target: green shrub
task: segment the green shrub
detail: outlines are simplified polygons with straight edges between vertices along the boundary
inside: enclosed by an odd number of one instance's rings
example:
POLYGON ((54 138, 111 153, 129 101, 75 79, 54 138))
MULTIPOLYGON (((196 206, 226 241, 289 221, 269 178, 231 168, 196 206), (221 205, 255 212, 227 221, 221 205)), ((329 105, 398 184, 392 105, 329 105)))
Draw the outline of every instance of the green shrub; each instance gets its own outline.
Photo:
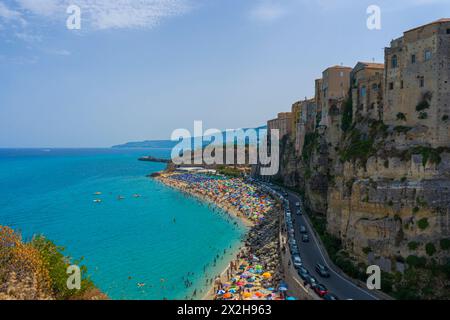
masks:
MULTIPOLYGON (((52 286, 52 290, 56 298, 62 300, 73 298, 77 296, 82 296, 86 291, 94 288, 94 285, 89 278, 83 277, 81 283, 81 290, 69 290, 67 287, 67 268, 71 263, 68 258, 63 255, 64 248, 56 246, 53 242, 39 235, 32 240, 31 245, 38 250, 43 260, 48 267, 49 274, 51 279, 52 286)), ((77 261, 72 264, 78 265, 80 267, 82 275, 87 274, 87 267, 80 265, 81 261, 77 261)))
POLYGON ((406 115, 404 113, 400 112, 401 113, 398 113, 396 117, 397 117, 397 121, 398 120, 406 121, 406 115))
POLYGON ((407 257, 406 262, 410 267, 421 268, 426 266, 426 258, 422 257, 420 257, 413 255, 411 255, 407 257))
POLYGON ((444 115, 442 118, 442 122, 443 120, 444 122, 448 120, 449 118, 449 116, 448 115, 444 115))
POLYGON ((426 253, 430 256, 433 256, 436 252, 437 251, 436 248, 433 243, 427 243, 425 249, 426 249, 426 253))
POLYGON ((418 207, 414 207, 412 211, 414 213, 412 214, 417 214, 420 210, 420 208, 418 207))
POLYGON ((420 112, 419 116, 417 117, 421 120, 424 120, 428 118, 428 113, 426 112, 420 112))
POLYGON ((411 250, 416 250, 418 248, 419 244, 418 242, 413 241, 408 243, 408 248, 411 250))
POLYGON ((429 227, 429 223, 427 218, 424 218, 418 221, 418 227, 422 230, 424 230, 428 228, 429 227))
POLYGON ((424 99, 416 106, 416 111, 419 112, 421 112, 422 111, 430 108, 430 104, 429 104, 428 100, 424 99))
POLYGON ((353 102, 351 94, 350 94, 348 99, 346 100, 342 116, 342 122, 341 129, 345 132, 346 132, 351 129, 353 118, 353 102))
POLYGON ((372 249, 370 247, 366 247, 361 250, 367 255, 372 252, 372 249))
POLYGON ((445 238, 447 239, 441 239, 440 242, 440 246, 442 250, 450 250, 450 238, 445 238))
POLYGON ((394 131, 398 133, 405 133, 409 132, 412 128, 411 127, 403 126, 396 126, 395 128, 394 126, 394 131))

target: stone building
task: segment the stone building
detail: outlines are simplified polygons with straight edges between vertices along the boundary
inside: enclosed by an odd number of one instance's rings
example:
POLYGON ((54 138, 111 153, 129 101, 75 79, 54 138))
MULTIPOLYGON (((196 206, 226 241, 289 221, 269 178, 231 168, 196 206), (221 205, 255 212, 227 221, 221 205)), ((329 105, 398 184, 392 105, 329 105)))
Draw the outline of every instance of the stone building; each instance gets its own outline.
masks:
POLYGON ((367 117, 376 120, 383 120, 383 100, 384 78, 384 64, 376 63, 358 62, 351 72, 350 79, 351 77, 353 108, 353 119, 357 119, 357 116, 367 117))
POLYGON ((314 99, 316 104, 316 111, 319 115, 321 119, 322 105, 322 93, 321 95, 322 89, 322 85, 323 81, 322 78, 315 80, 315 95, 314 99))
POLYGON ((314 97, 313 99, 307 99, 298 102, 293 105, 293 115, 294 111, 299 113, 295 117, 298 119, 292 123, 296 126, 293 127, 293 131, 292 135, 295 141, 295 150, 298 155, 302 153, 305 137, 308 132, 313 132, 315 127, 316 119, 316 105, 314 97))
POLYGON ((420 127, 425 134, 427 143, 434 147, 449 145, 450 137, 449 117, 450 113, 450 19, 442 19, 437 21, 406 31, 402 37, 392 41, 390 47, 385 49, 385 96, 383 117, 386 124, 399 126, 420 127))
POLYGON ((320 96, 321 108, 321 119, 320 126, 328 126, 330 122, 329 116, 330 112, 333 112, 332 107, 336 107, 336 102, 345 99, 348 95, 350 87, 350 74, 353 68, 341 66, 334 66, 326 69, 323 73, 322 81, 322 85, 319 96, 320 96))
POLYGON ((280 139, 284 138, 286 136, 291 134, 292 132, 292 114, 293 113, 289 112, 278 113, 278 117, 272 120, 269 120, 267 125, 268 129, 268 130, 277 129, 279 130, 279 135, 280 139))

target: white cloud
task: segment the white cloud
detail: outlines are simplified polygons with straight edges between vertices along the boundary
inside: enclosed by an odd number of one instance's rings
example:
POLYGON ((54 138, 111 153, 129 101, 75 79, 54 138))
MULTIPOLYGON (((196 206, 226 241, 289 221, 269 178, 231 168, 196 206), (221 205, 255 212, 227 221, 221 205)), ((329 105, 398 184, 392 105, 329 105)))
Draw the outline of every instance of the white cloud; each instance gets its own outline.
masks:
POLYGON ((20 12, 13 10, 9 8, 2 2, 0 2, 0 20, 3 20, 7 22, 18 22, 23 25, 26 23, 22 16, 20 12))
POLYGON ((284 7, 280 4, 273 1, 264 0, 251 10, 250 14, 251 18, 261 21, 272 21, 277 20, 285 15, 286 11, 284 7))
POLYGON ((96 29, 142 28, 151 28, 157 25, 163 19, 169 17, 183 14, 189 10, 188 0, 38 0, 15 0, 21 9, 34 15, 59 19, 67 17, 66 10, 69 5, 78 5, 81 9, 83 29, 85 26, 96 29))

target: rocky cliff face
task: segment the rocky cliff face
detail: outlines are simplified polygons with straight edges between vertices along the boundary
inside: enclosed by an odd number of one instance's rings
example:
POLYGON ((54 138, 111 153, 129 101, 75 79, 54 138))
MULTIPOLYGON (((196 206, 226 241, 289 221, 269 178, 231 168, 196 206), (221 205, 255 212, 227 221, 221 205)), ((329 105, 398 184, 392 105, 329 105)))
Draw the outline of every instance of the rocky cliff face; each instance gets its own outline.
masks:
POLYGON ((448 263, 450 258, 450 169, 450 148, 433 149, 422 142, 424 131, 420 128, 388 127, 378 120, 358 119, 358 124, 354 124, 343 136, 337 147, 332 147, 327 138, 331 133, 325 128, 320 128, 306 135, 305 144, 302 155, 295 155, 288 144, 281 144, 282 159, 279 178, 288 186, 298 188, 304 195, 306 205, 312 214, 326 216, 326 229, 329 234, 339 239, 342 246, 341 250, 356 264, 368 265, 377 264, 385 271, 391 273, 399 272, 404 273, 412 261, 424 261, 428 263, 444 265, 448 263))

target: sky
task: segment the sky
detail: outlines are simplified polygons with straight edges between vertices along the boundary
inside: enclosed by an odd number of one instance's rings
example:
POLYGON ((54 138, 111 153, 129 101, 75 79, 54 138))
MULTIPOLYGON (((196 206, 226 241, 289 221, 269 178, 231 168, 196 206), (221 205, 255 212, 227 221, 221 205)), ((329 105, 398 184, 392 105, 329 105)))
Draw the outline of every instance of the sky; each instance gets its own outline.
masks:
POLYGON ((445 17, 450 17, 450 0, 148 0, 0 0, 0 148, 106 147, 130 141, 169 139, 174 129, 183 128, 193 131, 194 120, 201 120, 205 129, 210 128, 226 129, 262 126, 281 111, 289 111, 294 102, 314 95, 314 82, 328 66, 343 64, 352 67, 359 61, 383 62, 384 47, 408 29, 445 17), (367 7, 377 4, 381 10, 381 30, 367 29, 367 7), (67 7, 77 5, 81 10, 81 30, 67 29, 67 7))

